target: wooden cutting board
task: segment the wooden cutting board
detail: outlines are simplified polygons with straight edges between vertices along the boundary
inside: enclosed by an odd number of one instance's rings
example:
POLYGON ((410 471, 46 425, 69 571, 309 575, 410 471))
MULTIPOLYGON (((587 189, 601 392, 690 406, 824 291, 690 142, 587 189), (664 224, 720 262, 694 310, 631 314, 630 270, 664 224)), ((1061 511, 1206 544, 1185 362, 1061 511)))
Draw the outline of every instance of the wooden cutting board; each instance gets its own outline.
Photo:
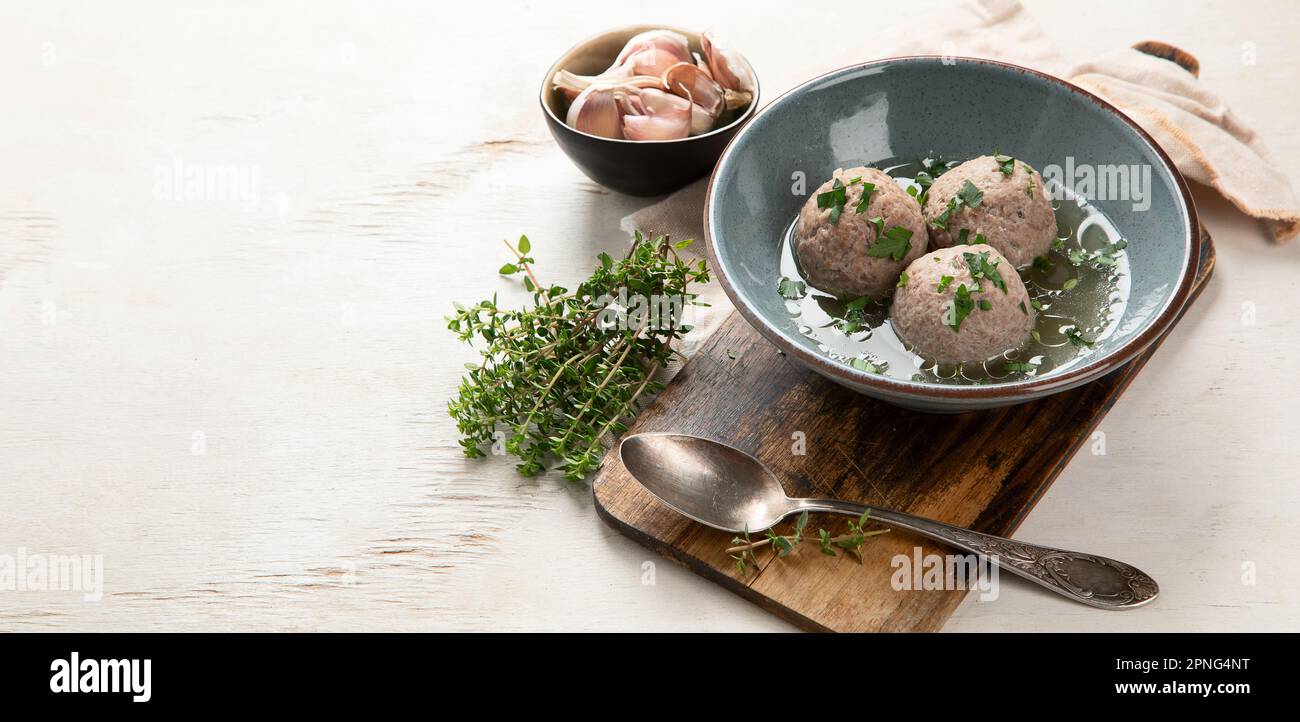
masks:
MULTIPOLYGON (((1164 339, 1121 369, 1088 385, 1029 404, 958 415, 934 415, 904 410, 858 395, 808 370, 783 355, 734 312, 641 415, 627 433, 673 431, 718 439, 749 452, 774 470, 792 497, 824 496, 877 504, 1002 536, 1011 535, 1164 339)), ((592 487, 598 511, 617 530, 805 629, 821 631, 931 631, 940 629, 967 593, 963 591, 893 591, 891 559, 921 546, 924 555, 952 551, 899 529, 869 539, 863 549, 863 562, 822 555, 814 542, 806 542, 790 556, 774 563, 771 552, 759 551, 757 567, 741 573, 725 551, 733 536, 692 522, 660 503, 629 476, 615 449, 608 453, 592 487)), ((1216 254, 1207 233, 1202 238, 1201 265, 1189 305, 1194 302, 1212 273, 1216 254)), ((811 518, 809 529, 844 530, 844 517, 811 518)))

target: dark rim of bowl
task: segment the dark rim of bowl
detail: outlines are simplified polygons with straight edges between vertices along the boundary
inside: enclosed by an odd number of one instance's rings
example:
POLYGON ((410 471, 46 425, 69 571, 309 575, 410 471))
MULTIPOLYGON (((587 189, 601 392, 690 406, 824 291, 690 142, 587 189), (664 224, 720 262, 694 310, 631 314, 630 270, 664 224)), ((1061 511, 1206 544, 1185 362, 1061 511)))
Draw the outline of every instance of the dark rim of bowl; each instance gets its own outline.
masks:
POLYGON ((703 134, 668 140, 633 140, 608 138, 587 133, 567 125, 566 121, 558 117, 547 104, 547 94, 555 91, 551 87, 551 79, 560 69, 560 63, 576 51, 602 37, 611 33, 628 32, 637 33, 655 29, 663 29, 677 32, 689 37, 700 33, 668 25, 632 25, 612 29, 590 36, 571 47, 559 56, 546 73, 538 96, 540 105, 547 117, 562 127, 575 134, 596 140, 616 143, 644 145, 682 143, 704 139, 738 127, 754 115, 758 107, 760 99, 760 81, 752 65, 746 57, 741 55, 742 60, 749 71, 754 83, 753 97, 743 113, 739 114, 732 122, 703 134))
POLYGON ((978 400, 1029 399, 1098 378, 1129 362, 1171 327, 1185 306, 1200 264, 1200 225, 1188 185, 1168 155, 1146 131, 1108 101, 1065 80, 1022 66, 979 58, 914 55, 891 57, 844 67, 815 77, 783 93, 763 108, 762 113, 771 112, 788 96, 833 76, 884 64, 906 62, 941 62, 947 60, 992 66, 1037 77, 1054 83, 1118 117, 1144 142, 1151 148, 1175 182, 1188 218, 1184 267, 1177 286, 1161 310, 1141 333, 1110 351, 1058 375, 987 385, 952 386, 899 380, 858 370, 817 354, 786 338, 783 333, 742 302, 716 252, 709 218, 717 175, 737 142, 751 125, 735 135, 724 149, 710 177, 706 190, 703 224, 709 261, 733 305, 750 324, 780 349, 796 356, 805 364, 828 375, 895 395, 911 397, 978 400))

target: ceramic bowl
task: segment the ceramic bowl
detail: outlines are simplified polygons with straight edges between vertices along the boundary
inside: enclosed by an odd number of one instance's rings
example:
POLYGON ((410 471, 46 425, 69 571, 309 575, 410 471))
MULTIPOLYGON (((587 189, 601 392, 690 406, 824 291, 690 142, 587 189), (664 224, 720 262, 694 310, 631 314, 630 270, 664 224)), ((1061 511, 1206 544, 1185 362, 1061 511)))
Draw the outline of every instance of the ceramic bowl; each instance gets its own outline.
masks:
POLYGON ((672 192, 708 174, 713 168, 720 154, 742 125, 754 115, 759 102, 759 83, 751 65, 745 64, 755 81, 754 100, 729 123, 706 134, 670 141, 634 141, 605 138, 578 131, 564 123, 569 104, 562 93, 553 89, 551 79, 557 71, 564 69, 583 75, 599 74, 610 66, 629 39, 642 32, 658 28, 673 29, 689 38, 692 50, 701 53, 699 33, 661 25, 637 25, 609 31, 583 41, 561 56, 543 77, 540 100, 544 117, 553 136, 563 151, 583 173, 600 185, 622 193, 638 196, 653 196, 672 192))
POLYGON ((1188 187, 1169 158, 1144 131, 1105 101, 1069 83, 1025 68, 975 59, 904 56, 838 70, 804 83, 771 103, 738 133, 721 156, 709 184, 704 221, 710 256, 718 279, 743 317, 791 357, 848 388, 903 407, 932 412, 958 412, 1025 402, 1087 383, 1131 360, 1172 325, 1189 297, 1199 260, 1199 227, 1188 187), (793 193, 792 174, 802 172, 810 193, 836 169, 894 158, 921 158, 935 152, 945 158, 965 159, 987 154, 997 146, 1041 170, 1050 164, 1120 164, 1150 167, 1150 208, 1137 211, 1131 200, 1091 199, 1127 238, 1131 273, 1130 301, 1116 329, 1080 364, 1021 381, 963 386, 899 380, 855 369, 825 357, 808 337, 800 334, 776 291, 783 233, 807 198, 793 193))

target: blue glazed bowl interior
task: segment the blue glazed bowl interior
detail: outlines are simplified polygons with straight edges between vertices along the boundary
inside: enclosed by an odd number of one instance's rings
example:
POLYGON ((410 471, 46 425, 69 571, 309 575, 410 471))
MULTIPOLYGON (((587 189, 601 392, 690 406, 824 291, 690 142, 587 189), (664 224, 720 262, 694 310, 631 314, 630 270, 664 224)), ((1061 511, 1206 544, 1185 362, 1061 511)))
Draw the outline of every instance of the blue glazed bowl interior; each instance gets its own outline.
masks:
MULTIPOLYGON (((806 193, 811 193, 837 169, 897 158, 914 159, 936 154, 946 159, 965 160, 999 149, 1040 169, 1068 164, 1145 166, 1150 169, 1149 209, 1135 211, 1133 199, 1088 199, 1104 212, 1128 241, 1131 281, 1129 304, 1114 333, 1100 342, 1087 364, 1093 367, 1143 333, 1172 302, 1188 269, 1194 221, 1180 191, 1179 180, 1152 145, 1112 111, 1072 87, 1021 68, 963 58, 947 65, 938 57, 894 59, 838 71, 798 87, 759 113, 734 141, 716 168, 706 214, 716 261, 731 286, 736 305, 748 308, 750 321, 819 356, 814 340, 800 334, 775 289, 779 273, 781 236, 808 197, 795 194, 796 174, 804 174, 806 193)), ((1032 380, 997 384, 1002 388, 1043 382, 1054 375, 1050 372, 1032 380)), ((892 386, 932 387, 936 384, 890 380, 892 386)))

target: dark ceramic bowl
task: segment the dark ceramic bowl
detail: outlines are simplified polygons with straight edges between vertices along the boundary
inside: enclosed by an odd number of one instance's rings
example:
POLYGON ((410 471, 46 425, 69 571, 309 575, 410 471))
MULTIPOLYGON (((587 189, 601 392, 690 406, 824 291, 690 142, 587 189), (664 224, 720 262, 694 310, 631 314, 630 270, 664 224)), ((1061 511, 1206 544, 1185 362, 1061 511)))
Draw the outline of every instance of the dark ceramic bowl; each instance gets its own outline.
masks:
POLYGON ((1022 67, 961 57, 949 63, 938 57, 890 58, 840 70, 807 82, 774 101, 740 131, 722 155, 710 181, 705 210, 705 231, 714 271, 741 315, 778 347, 813 370, 853 390, 898 405, 923 411, 954 412, 1016 404, 1072 388, 1107 374, 1137 355, 1172 326, 1188 298, 1199 262, 1199 227, 1188 187, 1170 159, 1143 130, 1105 101, 1065 81, 1022 67), (1131 277, 1129 302, 1115 329, 1081 363, 1021 381, 964 386, 900 380, 851 368, 825 356, 801 333, 776 290, 783 233, 807 198, 792 193, 791 172, 804 171, 813 190, 836 169, 893 158, 922 157, 933 151, 946 158, 965 159, 986 154, 998 146, 1040 170, 1051 164, 1136 165, 1150 167, 1150 208, 1136 209, 1129 200, 1090 199, 1127 238, 1131 277))
POLYGON ((661 195, 678 189, 710 172, 727 144, 746 121, 753 116, 759 102, 759 83, 751 65, 745 62, 755 83, 753 100, 731 123, 702 135, 667 141, 634 141, 605 138, 578 131, 563 122, 570 105, 563 94, 553 89, 551 79, 557 71, 564 69, 583 75, 599 74, 611 65, 628 40, 639 33, 658 28, 673 29, 689 38, 692 50, 700 52, 700 34, 664 25, 638 25, 605 32, 580 43, 561 56, 545 75, 540 92, 540 101, 545 119, 553 136, 566 155, 591 179, 601 185, 619 192, 637 196, 661 195))

